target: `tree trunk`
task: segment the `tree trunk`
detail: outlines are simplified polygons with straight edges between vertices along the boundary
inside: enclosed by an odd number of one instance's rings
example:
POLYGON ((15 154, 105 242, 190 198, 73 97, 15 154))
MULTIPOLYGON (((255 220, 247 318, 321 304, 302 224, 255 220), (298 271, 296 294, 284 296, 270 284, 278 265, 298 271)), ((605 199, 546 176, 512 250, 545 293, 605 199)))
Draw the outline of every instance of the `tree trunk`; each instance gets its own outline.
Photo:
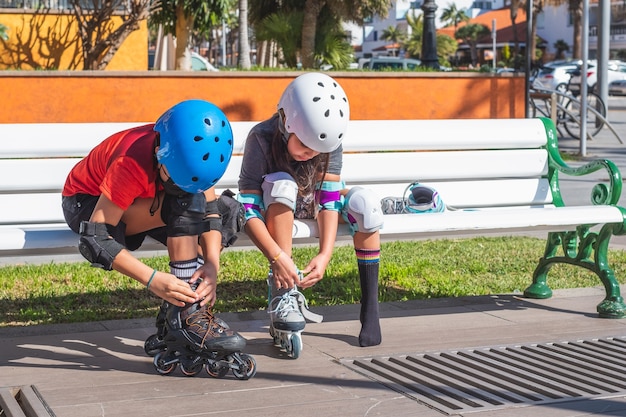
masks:
POLYGON ((301 61, 303 69, 310 69, 314 67, 315 39, 318 16, 325 3, 325 0, 307 0, 305 3, 302 30, 301 61))
POLYGON ((186 16, 183 8, 184 2, 183 0, 179 0, 176 7, 176 52, 175 56, 176 62, 176 69, 189 71, 192 69, 191 64, 191 57, 188 48, 188 42, 193 29, 193 16, 186 16))
POLYGON ((250 69, 251 67, 249 38, 248 33, 248 0, 239 0, 239 60, 238 67, 242 69, 250 69))
POLYGON ((582 56, 582 0, 574 0, 570 2, 570 11, 573 17, 573 59, 580 59, 582 56))

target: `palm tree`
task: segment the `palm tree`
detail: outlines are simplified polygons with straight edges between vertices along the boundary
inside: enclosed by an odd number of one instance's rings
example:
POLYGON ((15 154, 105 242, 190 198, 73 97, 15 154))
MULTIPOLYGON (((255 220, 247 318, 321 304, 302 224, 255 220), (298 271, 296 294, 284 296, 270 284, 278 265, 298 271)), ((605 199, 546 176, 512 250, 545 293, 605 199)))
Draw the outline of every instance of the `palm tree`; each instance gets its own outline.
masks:
POLYGON ((332 15, 336 17, 338 21, 351 21, 359 23, 363 22, 365 18, 377 15, 383 17, 387 16, 393 0, 305 0, 304 9, 304 14, 301 38, 302 38, 301 51, 302 64, 303 68, 313 68, 315 62, 314 58, 316 45, 315 44, 318 17, 324 8, 327 7, 332 15))
POLYGON ((444 8, 440 17, 440 21, 446 25, 454 25, 455 33, 457 30, 458 24, 462 22, 466 22, 470 20, 470 17, 466 14, 465 10, 459 10, 455 3, 448 3, 448 7, 444 8))
POLYGON ((570 50, 570 48, 569 44, 562 39, 558 39, 553 45, 553 46, 556 50, 556 54, 555 58, 557 59, 561 59, 565 58, 564 52, 566 52, 570 50))
POLYGON ((391 42, 392 46, 392 52, 393 56, 397 56, 398 49, 394 45, 402 42, 406 38, 406 34, 397 26, 389 26, 388 28, 384 29, 381 35, 381 39, 391 42))
MULTIPOLYGON (((411 28, 410 35, 403 44, 403 46, 410 57, 420 58, 422 48, 423 28, 423 14, 413 15, 408 13, 406 17, 409 27, 411 28)), ((458 47, 458 44, 456 40, 447 35, 436 34, 437 53, 440 65, 445 66, 450 66, 449 57, 455 53, 458 47)))
POLYGON ((248 32, 248 0, 239 0, 239 58, 238 67, 242 69, 251 69, 250 52, 250 46, 248 32))
POLYGON ((160 0, 157 6, 150 16, 150 23, 153 25, 162 25, 165 33, 175 35, 176 39, 176 69, 191 69, 191 64, 187 53, 189 41, 193 32, 197 30, 205 32, 209 31, 212 26, 219 24, 227 17, 229 12, 234 6, 234 0, 160 0))
POLYGON ((268 42, 273 41, 280 45, 287 65, 291 66, 289 55, 299 56, 303 68, 315 68, 321 57, 335 56, 328 53, 328 47, 322 43, 327 41, 334 45, 340 45, 342 50, 346 51, 351 55, 352 51, 345 48, 346 39, 339 43, 337 36, 324 36, 323 30, 328 30, 327 22, 334 22, 333 33, 338 34, 341 30, 341 22, 346 21, 362 23, 366 17, 377 15, 385 17, 388 13, 392 0, 256 0, 250 3, 250 19, 257 35, 257 40, 268 42), (281 28, 268 28, 266 18, 279 13, 284 17, 289 18, 289 22, 279 22, 273 19, 281 28), (271 37, 258 37, 260 31, 266 36, 272 33, 277 34, 281 32, 279 39, 271 37), (294 41, 297 41, 295 54, 292 51, 294 41), (286 43, 290 50, 286 51, 282 43, 286 43), (294 19, 289 16, 301 15, 299 19, 294 19), (296 28, 296 20, 301 22, 296 28))
POLYGON ((456 31, 455 36, 457 39, 461 39, 469 45, 471 55, 472 65, 476 65, 478 61, 477 52, 477 44, 479 39, 484 36, 489 35, 490 29, 486 26, 482 24, 478 24, 472 23, 461 27, 456 31))

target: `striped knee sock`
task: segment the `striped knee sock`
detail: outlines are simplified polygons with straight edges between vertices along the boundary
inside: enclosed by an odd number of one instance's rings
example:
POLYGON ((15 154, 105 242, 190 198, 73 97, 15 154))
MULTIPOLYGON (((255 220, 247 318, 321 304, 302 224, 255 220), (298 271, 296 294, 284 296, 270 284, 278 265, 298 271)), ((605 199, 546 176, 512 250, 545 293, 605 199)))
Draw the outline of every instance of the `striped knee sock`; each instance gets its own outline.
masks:
POLYGON ((380 250, 362 249, 355 249, 357 260, 362 294, 361 301, 360 319, 362 326, 359 336, 359 345, 363 347, 376 345, 380 344, 382 339, 379 318, 378 291, 379 266, 380 250))

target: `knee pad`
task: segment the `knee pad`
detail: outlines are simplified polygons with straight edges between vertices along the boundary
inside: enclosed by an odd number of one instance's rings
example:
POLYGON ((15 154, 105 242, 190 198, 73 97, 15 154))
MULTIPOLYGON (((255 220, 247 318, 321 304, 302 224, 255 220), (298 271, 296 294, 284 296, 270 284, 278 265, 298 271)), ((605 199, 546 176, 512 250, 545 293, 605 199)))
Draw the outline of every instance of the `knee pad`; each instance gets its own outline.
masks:
POLYGON ((200 235, 210 229, 210 221, 205 221, 206 203, 206 199, 203 193, 197 193, 195 194, 187 193, 180 196, 176 196, 166 193, 164 197, 161 213, 161 217, 166 226, 166 232, 168 237, 175 237, 200 235))
POLYGON ((81 255, 95 267, 99 267, 108 270, 112 270, 112 264, 115 258, 124 247, 124 246, 112 238, 108 230, 111 226, 107 224, 84 221, 80 222, 80 238, 78 247, 81 255))
POLYGON ((365 233, 372 233, 382 228, 383 224, 383 214, 379 202, 371 191, 361 187, 353 187, 345 197, 344 206, 342 210, 342 214, 344 218, 349 224, 353 234, 358 231, 365 233))
POLYGON ((267 209, 272 203, 280 203, 290 208, 295 212, 298 189, 297 184, 292 176, 285 172, 276 172, 264 176, 264 181, 262 184, 264 205, 267 209))

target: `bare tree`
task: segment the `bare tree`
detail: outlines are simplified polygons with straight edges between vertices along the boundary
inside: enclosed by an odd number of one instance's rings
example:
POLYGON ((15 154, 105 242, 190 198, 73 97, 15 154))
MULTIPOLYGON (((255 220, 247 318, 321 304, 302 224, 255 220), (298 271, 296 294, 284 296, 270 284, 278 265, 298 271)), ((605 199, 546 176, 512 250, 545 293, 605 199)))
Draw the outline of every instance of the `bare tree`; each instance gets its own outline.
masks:
POLYGON ((84 70, 104 70, 126 38, 134 31, 139 29, 141 21, 147 19, 151 2, 150 0, 95 0, 89 3, 91 8, 84 7, 87 3, 80 0, 71 0, 72 12, 77 22, 79 36, 81 40, 81 46, 84 70))

